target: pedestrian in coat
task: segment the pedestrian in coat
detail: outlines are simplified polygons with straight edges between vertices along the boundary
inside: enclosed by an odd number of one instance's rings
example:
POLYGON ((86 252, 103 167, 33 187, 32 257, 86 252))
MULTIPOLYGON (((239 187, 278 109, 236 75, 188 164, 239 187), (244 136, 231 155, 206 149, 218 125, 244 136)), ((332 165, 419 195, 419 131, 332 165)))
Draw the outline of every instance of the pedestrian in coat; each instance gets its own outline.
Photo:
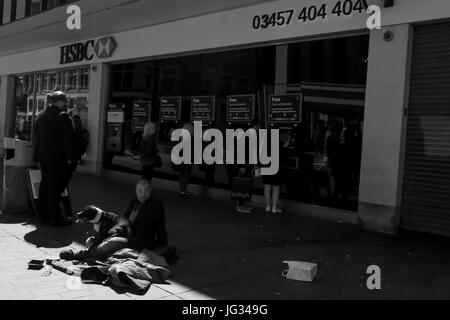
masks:
POLYGON ((34 133, 33 138, 35 147, 34 160, 40 164, 41 174, 41 182, 39 188, 39 200, 38 213, 40 218, 43 223, 50 223, 53 225, 65 225, 71 223, 64 218, 60 207, 61 195, 65 188, 67 177, 70 173, 70 165, 73 158, 73 154, 74 130, 72 121, 67 112, 68 97, 64 92, 56 91, 48 95, 49 102, 49 106, 38 115, 34 128, 34 133))

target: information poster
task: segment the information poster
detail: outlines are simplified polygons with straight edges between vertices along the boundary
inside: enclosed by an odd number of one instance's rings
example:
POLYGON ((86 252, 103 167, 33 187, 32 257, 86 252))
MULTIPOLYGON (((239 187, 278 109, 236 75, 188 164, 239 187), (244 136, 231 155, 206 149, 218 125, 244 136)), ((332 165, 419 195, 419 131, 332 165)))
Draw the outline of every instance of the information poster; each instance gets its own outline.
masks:
POLYGON ((254 120, 255 110, 255 95, 236 95, 232 96, 227 96, 227 122, 250 122, 254 120))
POLYGON ((181 97, 161 97, 160 100, 160 120, 163 121, 180 121, 181 119, 181 97))
POLYGON ((302 119, 302 109, 303 95, 299 94, 293 95, 274 95, 270 96, 269 105, 269 121, 271 124, 300 123, 302 119))
POLYGON ((150 121, 151 111, 151 101, 135 101, 134 103, 133 101, 132 118, 132 130, 135 131, 143 131, 144 129, 145 124, 149 122, 150 121))
POLYGON ((124 123, 125 120, 124 113, 125 106, 122 104, 111 104, 108 106, 107 119, 107 123, 124 123))
POLYGON ((199 96, 197 97, 192 97, 191 102, 191 121, 200 121, 211 122, 215 120, 215 96, 199 96))

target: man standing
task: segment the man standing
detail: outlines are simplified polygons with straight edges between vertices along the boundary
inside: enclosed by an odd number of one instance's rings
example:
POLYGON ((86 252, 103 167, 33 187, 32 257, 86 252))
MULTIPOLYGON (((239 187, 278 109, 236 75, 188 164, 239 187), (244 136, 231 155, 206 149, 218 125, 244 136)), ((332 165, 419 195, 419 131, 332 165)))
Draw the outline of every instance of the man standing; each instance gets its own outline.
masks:
POLYGON ((124 215, 131 222, 131 231, 130 244, 132 248, 141 251, 145 249, 151 250, 168 244, 167 234, 165 226, 165 213, 164 206, 160 199, 153 194, 151 184, 146 180, 140 180, 136 187, 136 198, 130 202, 124 215))
POLYGON ((35 151, 34 155, 35 161, 39 162, 41 170, 41 181, 39 189, 39 215, 43 223, 51 222, 51 224, 57 226, 70 224, 70 221, 66 221, 63 216, 60 206, 61 200, 61 195, 66 186, 67 176, 70 172, 70 164, 73 157, 73 150, 74 130, 72 121, 70 117, 67 113, 68 97, 64 92, 56 91, 48 95, 49 106, 42 112, 37 117, 34 129, 34 139, 35 151))

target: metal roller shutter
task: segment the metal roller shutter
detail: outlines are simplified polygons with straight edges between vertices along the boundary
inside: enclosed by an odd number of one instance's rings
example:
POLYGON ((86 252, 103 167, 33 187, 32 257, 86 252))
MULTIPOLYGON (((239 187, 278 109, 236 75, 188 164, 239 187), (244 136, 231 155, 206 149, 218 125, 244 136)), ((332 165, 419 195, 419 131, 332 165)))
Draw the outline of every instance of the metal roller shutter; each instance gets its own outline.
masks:
POLYGON ((420 26, 415 27, 413 51, 409 109, 406 147, 401 226, 408 229, 450 236, 450 22, 432 25, 420 26))

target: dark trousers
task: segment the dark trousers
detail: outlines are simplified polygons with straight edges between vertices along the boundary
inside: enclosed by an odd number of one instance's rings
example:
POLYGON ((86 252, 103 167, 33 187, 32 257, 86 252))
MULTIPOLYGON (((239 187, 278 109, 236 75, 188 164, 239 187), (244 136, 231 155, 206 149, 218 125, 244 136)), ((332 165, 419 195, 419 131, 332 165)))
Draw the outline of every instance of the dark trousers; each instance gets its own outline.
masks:
POLYGON ((39 215, 42 220, 47 221, 60 222, 64 219, 60 207, 61 201, 61 195, 66 186, 67 176, 70 170, 69 165, 64 163, 48 164, 41 163, 41 182, 39 188, 39 215))
POLYGON ((78 161, 73 160, 69 165, 68 164, 66 171, 65 169, 65 173, 63 185, 63 190, 67 188, 68 188, 70 181, 74 174, 78 165, 78 161))
POLYGON ((151 182, 154 174, 154 167, 150 165, 144 165, 142 171, 142 178, 150 182, 151 182))
POLYGON ((187 192, 187 188, 189 181, 190 175, 193 168, 193 165, 189 164, 181 164, 180 167, 180 176, 179 180, 180 192, 187 192))

